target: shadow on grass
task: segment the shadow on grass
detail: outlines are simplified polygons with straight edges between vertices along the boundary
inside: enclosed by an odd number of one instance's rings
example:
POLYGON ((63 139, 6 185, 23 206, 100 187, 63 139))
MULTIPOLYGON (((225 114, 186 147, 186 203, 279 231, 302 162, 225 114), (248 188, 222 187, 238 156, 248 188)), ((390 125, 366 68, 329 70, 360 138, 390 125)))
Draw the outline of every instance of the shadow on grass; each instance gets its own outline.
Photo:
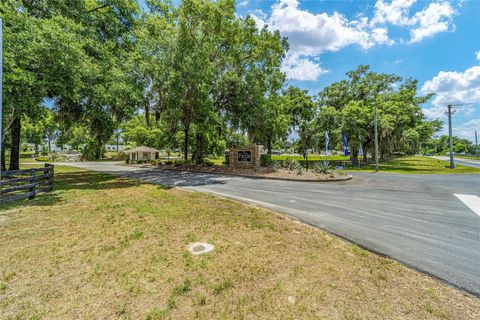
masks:
POLYGON ((207 174, 175 171, 171 171, 156 169, 136 171, 131 171, 125 170, 100 173, 93 171, 78 170, 70 167, 58 170, 55 174, 54 191, 37 195, 34 200, 23 200, 6 204, 0 204, 0 210, 10 209, 20 205, 25 206, 35 205, 36 206, 44 206, 56 204, 62 201, 61 193, 76 190, 90 191, 101 190, 108 190, 133 187, 148 183, 151 184, 156 184, 159 188, 167 190, 177 186, 195 186, 211 184, 224 184, 225 182, 221 176, 207 174))
POLYGON ((33 200, 27 199, 0 205, 0 210, 5 209, 10 209, 20 205, 25 206, 33 205, 38 206, 58 204, 62 200, 61 195, 62 192, 73 190, 102 190, 109 189, 126 188, 142 184, 142 182, 128 179, 124 179, 111 175, 98 173, 90 171, 70 171, 65 172, 55 172, 54 189, 52 192, 38 194, 33 200))

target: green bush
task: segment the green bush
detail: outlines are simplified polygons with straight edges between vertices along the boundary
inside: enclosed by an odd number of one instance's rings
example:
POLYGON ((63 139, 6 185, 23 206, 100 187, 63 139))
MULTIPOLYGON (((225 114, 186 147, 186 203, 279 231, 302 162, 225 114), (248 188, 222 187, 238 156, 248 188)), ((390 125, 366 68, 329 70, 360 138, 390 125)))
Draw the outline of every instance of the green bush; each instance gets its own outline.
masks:
POLYGON ((49 157, 50 161, 58 162, 62 162, 66 161, 66 156, 64 154, 58 153, 51 153, 49 157))
POLYGON ((174 163, 172 162, 174 161, 169 160, 165 161, 166 166, 167 165, 170 165, 174 163))
POLYGON ((106 151, 104 147, 103 146, 99 146, 98 143, 94 142, 95 141, 89 140, 83 147, 82 152, 81 150, 82 155, 82 159, 88 161, 94 161, 100 159, 106 151))
POLYGON ((321 161, 314 164, 314 171, 318 173, 327 174, 329 170, 329 161, 323 160, 325 161, 321 161))
POLYGON ((227 165, 229 165, 229 152, 227 151, 224 156, 225 158, 223 162, 222 163, 222 164, 227 165))
POLYGON ((280 161, 273 161, 271 165, 272 170, 275 172, 279 170, 282 166, 282 162, 280 161))
POLYGON ((297 172, 296 173, 299 175, 303 174, 304 170, 304 169, 303 165, 299 162, 294 160, 295 162, 294 161, 294 165, 293 169, 297 172))
POLYGON ((106 152, 103 157, 104 159, 109 160, 118 161, 125 160, 126 158, 126 154, 124 151, 121 151, 117 152, 106 152))
POLYGON ((214 162, 208 159, 204 159, 203 163, 205 166, 212 167, 214 164, 214 162))
POLYGON ((41 162, 45 162, 49 161, 49 158, 47 157, 36 157, 35 160, 41 162))
POLYGON ((272 163, 272 158, 270 154, 261 154, 260 159, 260 165, 264 167, 270 166, 272 163))
POLYGON ((285 163, 286 166, 289 171, 296 170, 298 166, 301 166, 300 162, 294 159, 292 160, 287 160, 285 163))
POLYGON ((192 163, 190 160, 176 160, 173 162, 175 166, 179 166, 192 163))

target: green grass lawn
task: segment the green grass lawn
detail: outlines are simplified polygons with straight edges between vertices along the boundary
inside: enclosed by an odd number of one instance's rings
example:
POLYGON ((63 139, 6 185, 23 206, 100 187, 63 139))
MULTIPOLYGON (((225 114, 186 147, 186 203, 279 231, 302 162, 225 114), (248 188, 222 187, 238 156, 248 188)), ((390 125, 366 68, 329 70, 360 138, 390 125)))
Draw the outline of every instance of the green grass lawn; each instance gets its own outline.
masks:
POLYGON ((34 200, 0 206, 0 319, 302 319, 480 319, 480 300, 409 268, 393 260, 373 254, 332 235, 270 211, 201 193, 167 188, 69 167, 56 166, 55 192, 39 196, 34 200), (216 248, 210 254, 194 256, 187 251, 188 244, 196 241, 212 243, 216 248))
MULTIPOLYGON (((294 156, 290 155, 272 155, 272 160, 304 160, 303 156, 299 155, 294 156)), ((326 158, 329 160, 335 161, 334 160, 344 161, 350 160, 350 156, 334 155, 330 155, 326 158)), ((308 160, 313 161, 322 160, 326 160, 326 159, 325 155, 315 154, 310 154, 312 155, 308 155, 308 160)))
MULTIPOLYGON (((461 165, 457 165, 455 169, 446 168, 449 164, 448 162, 422 156, 416 156, 412 157, 404 157, 396 158, 390 161, 379 164, 380 172, 387 173, 423 174, 476 174, 480 173, 480 169, 461 165)), ((375 165, 370 165, 360 169, 349 169, 350 172, 375 172, 375 165)))

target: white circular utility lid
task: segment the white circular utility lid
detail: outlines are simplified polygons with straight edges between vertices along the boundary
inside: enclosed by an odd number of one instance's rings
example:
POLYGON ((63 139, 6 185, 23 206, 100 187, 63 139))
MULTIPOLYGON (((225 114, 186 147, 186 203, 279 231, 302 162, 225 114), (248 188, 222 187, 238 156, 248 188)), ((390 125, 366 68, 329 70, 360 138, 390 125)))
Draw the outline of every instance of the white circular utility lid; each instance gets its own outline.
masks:
POLYGON ((201 254, 207 253, 213 250, 214 248, 214 246, 210 244, 206 243, 202 243, 196 242, 197 243, 193 243, 189 244, 188 249, 191 253, 196 255, 201 254))

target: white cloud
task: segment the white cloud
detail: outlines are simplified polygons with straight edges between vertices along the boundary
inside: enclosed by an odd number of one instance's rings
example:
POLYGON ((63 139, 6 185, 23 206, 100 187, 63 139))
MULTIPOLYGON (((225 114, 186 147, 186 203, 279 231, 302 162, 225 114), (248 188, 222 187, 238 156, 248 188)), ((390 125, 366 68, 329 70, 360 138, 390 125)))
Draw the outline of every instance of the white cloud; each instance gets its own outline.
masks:
MULTIPOLYGON (((288 38, 290 46, 289 56, 291 61, 301 59, 295 65, 308 66, 314 70, 311 74, 322 75, 320 65, 312 61, 311 57, 319 57, 322 53, 336 51, 351 45, 356 45, 366 50, 375 46, 384 45, 390 46, 397 42, 389 37, 389 26, 400 26, 408 28, 411 36, 410 43, 418 42, 437 33, 453 29, 451 18, 455 12, 449 2, 434 2, 412 15, 410 11, 416 0, 378 0, 375 5, 374 14, 370 21, 368 17, 356 14, 357 18, 350 20, 339 12, 328 14, 324 12, 314 13, 300 8, 299 0, 279 0, 271 6, 271 13, 268 17, 261 9, 250 12, 250 16, 254 19, 258 27, 262 28, 266 25, 273 30, 279 30, 282 35, 288 38)), ((285 70, 292 70, 291 66, 284 66, 285 70)), ((299 73, 291 71, 289 75, 293 76, 299 73)))
POLYGON ((363 17, 357 20, 349 20, 337 11, 332 14, 322 13, 315 14, 305 10, 300 9, 298 0, 280 0, 271 7, 272 11, 268 18, 260 9, 250 13, 251 17, 255 20, 259 29, 266 25, 273 30, 279 30, 282 35, 288 38, 290 46, 290 50, 284 65, 284 69, 290 79, 305 80, 313 80, 325 72, 320 65, 307 58, 317 57, 327 51, 336 51, 349 45, 358 45, 362 48, 368 49, 376 45, 392 45, 393 41, 388 36, 388 29, 381 27, 377 27, 372 30, 367 30, 368 18, 363 17))
POLYGON ((436 106, 428 108, 423 108, 422 110, 425 115, 427 119, 431 120, 441 118, 443 117, 445 112, 445 108, 441 106, 436 106))
POLYGON ((267 15, 261 10, 258 9, 254 11, 249 13, 250 17, 254 20, 258 28, 261 29, 265 26, 267 17, 267 15))
POLYGON ((479 62, 480 60, 480 50, 476 52, 475 55, 476 58, 479 62))
POLYGON ((472 119, 466 122, 454 127, 454 135, 462 138, 472 140, 470 141, 474 142, 475 130, 479 131, 480 125, 480 118, 476 118, 478 119, 472 119))
POLYGON ((438 33, 453 30, 455 27, 452 22, 452 18, 455 13, 455 11, 449 2, 443 2, 441 3, 431 3, 423 10, 416 13, 411 20, 415 24, 415 28, 411 29, 410 32, 411 37, 410 42, 413 43, 419 42, 425 38, 430 37, 438 33))
POLYGON ((474 66, 462 72, 450 71, 441 71, 432 79, 425 82, 421 89, 423 93, 437 93, 433 101, 434 106, 438 107, 443 106, 444 108, 447 104, 458 105, 480 103, 480 66, 474 66))
POLYGON ((239 4, 237 5, 242 6, 247 6, 249 2, 248 0, 246 0, 239 2, 239 4))
POLYGON ((321 75, 328 72, 328 70, 322 69, 319 64, 313 62, 305 58, 291 55, 287 57, 282 66, 282 71, 285 72, 287 79, 293 79, 303 81, 310 81, 315 80, 321 75))
POLYGON ((370 24, 373 26, 380 24, 390 24, 396 26, 402 26, 410 28, 410 43, 414 43, 419 42, 425 38, 430 37, 438 33, 456 29, 451 19, 456 12, 449 2, 445 1, 439 2, 432 2, 422 10, 417 12, 412 16, 410 16, 411 7, 418 1, 414 0, 393 0, 387 3, 383 0, 378 0, 375 5, 375 13, 370 24))
POLYGON ((411 7, 417 0, 393 0, 389 3, 382 0, 378 0, 375 5, 375 13, 371 23, 372 25, 389 23, 393 25, 402 26, 409 25, 414 24, 409 17, 409 12, 411 7))
MULTIPOLYGON (((298 0, 280 0, 272 6, 272 12, 268 19, 262 19, 261 25, 268 24, 271 29, 279 30, 281 34, 289 39, 292 54, 301 55, 317 55, 326 51, 336 51, 348 45, 355 44, 367 49, 377 44, 393 44, 388 37, 388 30, 385 28, 375 28, 371 33, 365 29, 367 17, 350 21, 340 13, 336 12, 331 15, 324 13, 314 14, 306 10, 300 9, 298 0)), ((260 18, 257 11, 256 18, 260 18)))

